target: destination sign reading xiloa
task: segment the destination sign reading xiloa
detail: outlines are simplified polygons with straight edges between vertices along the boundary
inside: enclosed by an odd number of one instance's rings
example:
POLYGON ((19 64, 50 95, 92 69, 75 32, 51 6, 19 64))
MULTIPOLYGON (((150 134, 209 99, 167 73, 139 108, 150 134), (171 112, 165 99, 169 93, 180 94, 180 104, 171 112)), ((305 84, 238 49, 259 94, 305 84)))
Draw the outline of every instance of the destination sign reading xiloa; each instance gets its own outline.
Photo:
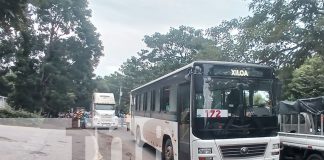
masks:
POLYGON ((231 69, 231 75, 234 76, 249 76, 247 70, 243 70, 231 69))
POLYGON ((273 78, 273 73, 271 68, 263 67, 259 67, 239 66, 223 66, 217 65, 205 64, 204 66, 203 64, 203 69, 204 75, 213 76, 226 76, 239 77, 243 77, 268 78, 273 78))

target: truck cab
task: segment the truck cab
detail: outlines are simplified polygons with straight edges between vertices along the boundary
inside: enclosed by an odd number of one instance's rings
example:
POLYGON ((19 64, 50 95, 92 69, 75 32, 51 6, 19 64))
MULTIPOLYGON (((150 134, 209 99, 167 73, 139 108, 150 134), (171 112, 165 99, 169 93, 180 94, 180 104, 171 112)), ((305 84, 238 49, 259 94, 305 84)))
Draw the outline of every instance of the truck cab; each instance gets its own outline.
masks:
POLYGON ((114 94, 112 93, 95 93, 93 94, 92 107, 92 127, 99 128, 110 128, 117 129, 118 127, 118 117, 116 116, 116 112, 114 94))

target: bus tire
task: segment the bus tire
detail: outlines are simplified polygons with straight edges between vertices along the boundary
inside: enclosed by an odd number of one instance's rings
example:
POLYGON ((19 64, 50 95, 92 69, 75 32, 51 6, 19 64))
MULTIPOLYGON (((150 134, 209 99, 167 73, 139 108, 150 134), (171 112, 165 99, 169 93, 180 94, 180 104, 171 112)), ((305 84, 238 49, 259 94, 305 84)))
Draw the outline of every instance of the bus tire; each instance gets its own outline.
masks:
POLYGON ((324 160, 322 156, 318 154, 312 154, 308 156, 307 159, 308 160, 324 160))
POLYGON ((174 158, 173 147, 172 142, 170 138, 167 138, 163 146, 162 153, 162 160, 174 160, 174 158))
POLYGON ((141 139, 141 135, 139 127, 137 127, 136 132, 136 144, 139 146, 143 146, 143 143, 141 139))

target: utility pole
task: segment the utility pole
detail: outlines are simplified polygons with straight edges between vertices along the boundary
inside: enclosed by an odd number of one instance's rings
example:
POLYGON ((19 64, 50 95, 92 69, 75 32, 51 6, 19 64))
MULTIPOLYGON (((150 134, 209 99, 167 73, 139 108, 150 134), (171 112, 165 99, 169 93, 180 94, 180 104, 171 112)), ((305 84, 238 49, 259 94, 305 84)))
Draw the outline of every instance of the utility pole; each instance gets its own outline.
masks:
POLYGON ((119 103, 118 101, 119 105, 119 111, 121 108, 120 104, 121 104, 122 90, 122 85, 120 85, 119 94, 119 103))

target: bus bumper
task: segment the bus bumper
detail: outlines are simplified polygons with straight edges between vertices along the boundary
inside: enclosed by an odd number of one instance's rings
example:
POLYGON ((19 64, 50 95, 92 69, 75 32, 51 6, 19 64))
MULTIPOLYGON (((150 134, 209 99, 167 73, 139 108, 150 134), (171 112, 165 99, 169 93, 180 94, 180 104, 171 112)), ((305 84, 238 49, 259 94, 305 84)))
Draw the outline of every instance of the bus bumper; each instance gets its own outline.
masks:
POLYGON ((93 127, 96 128, 106 128, 117 129, 118 127, 118 123, 106 122, 102 123, 97 123, 93 124, 93 127))
POLYGON ((199 139, 192 141, 192 151, 193 159, 217 160, 237 159, 252 160, 279 160, 280 148, 277 148, 277 143, 279 146, 279 140, 278 136, 276 137, 271 137, 249 138, 241 138, 229 139, 207 140, 201 140, 199 139), (242 154, 241 150, 243 148, 249 148, 247 152, 242 154), (260 148, 263 151, 259 153, 260 148))

